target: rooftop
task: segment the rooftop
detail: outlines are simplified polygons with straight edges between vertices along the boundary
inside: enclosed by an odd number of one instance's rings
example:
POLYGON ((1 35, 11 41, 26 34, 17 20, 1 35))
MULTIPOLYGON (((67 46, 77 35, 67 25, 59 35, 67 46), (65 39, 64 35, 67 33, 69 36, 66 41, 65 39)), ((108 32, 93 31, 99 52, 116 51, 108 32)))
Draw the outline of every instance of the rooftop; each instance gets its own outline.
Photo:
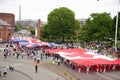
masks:
POLYGON ((5 21, 1 19, 0 20, 0 26, 6 25, 9 26, 11 24, 9 24, 5 21))

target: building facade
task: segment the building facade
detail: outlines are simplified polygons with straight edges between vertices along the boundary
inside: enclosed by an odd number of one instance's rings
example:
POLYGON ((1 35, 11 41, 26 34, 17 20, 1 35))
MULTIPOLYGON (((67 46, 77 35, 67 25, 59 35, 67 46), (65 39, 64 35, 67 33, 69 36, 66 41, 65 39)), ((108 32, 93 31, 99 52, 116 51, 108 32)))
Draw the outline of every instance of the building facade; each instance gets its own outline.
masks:
POLYGON ((10 13, 0 13, 0 38, 1 42, 7 42, 10 38, 14 32, 15 21, 15 17, 14 14, 10 13))
POLYGON ((10 33, 9 28, 10 24, 9 24, 5 21, 1 19, 0 20, 0 42, 5 42, 9 41, 10 37, 10 33))

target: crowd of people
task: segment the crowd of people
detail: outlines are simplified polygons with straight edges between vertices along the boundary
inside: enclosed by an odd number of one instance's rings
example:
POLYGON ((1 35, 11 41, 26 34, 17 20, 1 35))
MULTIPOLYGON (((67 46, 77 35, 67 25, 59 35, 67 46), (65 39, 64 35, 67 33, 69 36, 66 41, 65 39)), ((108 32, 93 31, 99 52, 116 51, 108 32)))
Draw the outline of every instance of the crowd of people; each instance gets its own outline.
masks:
POLYGON ((117 48, 117 50, 115 50, 114 45, 113 47, 109 41, 109 43, 105 42, 107 43, 103 42, 96 42, 92 41, 94 42, 87 41, 83 41, 85 42, 81 42, 81 47, 89 50, 96 50, 96 53, 103 55, 104 55, 114 58, 120 58, 120 48, 117 48))
MULTIPOLYGON (((46 47, 42 47, 32 48, 21 47, 18 43, 13 43, 15 44, 11 43, 11 45, 9 42, 7 45, 6 43, 4 50, 3 49, 4 53, 3 55, 5 59, 9 56, 13 56, 17 59, 22 58, 34 59, 32 60, 36 63, 35 68, 36 73, 38 72, 37 68, 39 63, 45 58, 46 60, 49 56, 50 58, 51 56, 52 64, 58 64, 56 65, 60 66, 60 64, 64 62, 65 63, 71 67, 72 67, 73 70, 75 70, 76 65, 71 65, 70 63, 70 66, 66 60, 65 62, 63 58, 56 54, 52 54, 48 52, 46 52, 46 47)), ((63 46, 59 47, 60 48, 76 48, 74 47, 78 48, 80 47, 90 50, 96 50, 97 53, 102 55, 106 55, 107 56, 112 55, 112 57, 116 57, 118 53, 115 53, 115 50, 110 46, 106 46, 101 44, 93 43, 95 42, 89 43, 86 42, 86 43, 83 44, 82 42, 81 46, 73 46, 76 44, 72 43, 68 43, 63 46)), ((90 66, 89 65, 86 69, 87 74, 89 71, 90 66)), ((4 71, 7 71, 7 70, 5 67, 3 70, 5 73, 3 74, 6 75, 7 73, 4 71)), ((9 66, 12 71, 14 70, 14 67, 11 66, 13 65, 9 66)), ((80 68, 79 70, 78 68, 78 72, 81 72, 80 68)), ((53 47, 56 48, 58 47, 53 47)))
POLYGON ((8 67, 6 66, 2 68, 2 71, 0 71, 0 77, 3 76, 5 77, 7 75, 8 72, 8 69, 12 71, 14 71, 14 66, 11 64, 8 67), (9 68, 8 68, 9 67, 9 68))

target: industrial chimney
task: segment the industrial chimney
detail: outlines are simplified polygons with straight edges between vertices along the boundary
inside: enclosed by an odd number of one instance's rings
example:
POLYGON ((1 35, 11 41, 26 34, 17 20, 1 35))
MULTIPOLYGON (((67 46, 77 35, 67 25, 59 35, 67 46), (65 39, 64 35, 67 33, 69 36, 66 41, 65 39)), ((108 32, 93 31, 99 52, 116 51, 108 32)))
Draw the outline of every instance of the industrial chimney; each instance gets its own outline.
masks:
POLYGON ((40 31, 41 23, 40 19, 38 19, 37 30, 36 29, 37 33, 37 36, 36 36, 39 40, 40 38, 40 31))

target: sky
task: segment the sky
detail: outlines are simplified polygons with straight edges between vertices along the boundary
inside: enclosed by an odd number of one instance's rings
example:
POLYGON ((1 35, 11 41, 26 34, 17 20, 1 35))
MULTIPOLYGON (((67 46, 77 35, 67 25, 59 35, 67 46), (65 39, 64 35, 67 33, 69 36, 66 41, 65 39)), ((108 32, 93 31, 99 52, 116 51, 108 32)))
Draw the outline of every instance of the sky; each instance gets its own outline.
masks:
POLYGON ((90 17, 90 14, 93 13, 98 13, 107 12, 111 14, 111 17, 114 17, 116 15, 119 8, 118 5, 118 0, 0 0, 0 13, 13 13, 15 16, 15 20, 19 20, 19 5, 21 5, 21 18, 22 20, 27 19, 35 19, 33 20, 41 19, 41 21, 45 21, 45 22, 47 21, 47 17, 50 12, 57 8, 62 7, 66 7, 73 11, 75 14, 75 18, 77 19, 86 18, 90 17))

